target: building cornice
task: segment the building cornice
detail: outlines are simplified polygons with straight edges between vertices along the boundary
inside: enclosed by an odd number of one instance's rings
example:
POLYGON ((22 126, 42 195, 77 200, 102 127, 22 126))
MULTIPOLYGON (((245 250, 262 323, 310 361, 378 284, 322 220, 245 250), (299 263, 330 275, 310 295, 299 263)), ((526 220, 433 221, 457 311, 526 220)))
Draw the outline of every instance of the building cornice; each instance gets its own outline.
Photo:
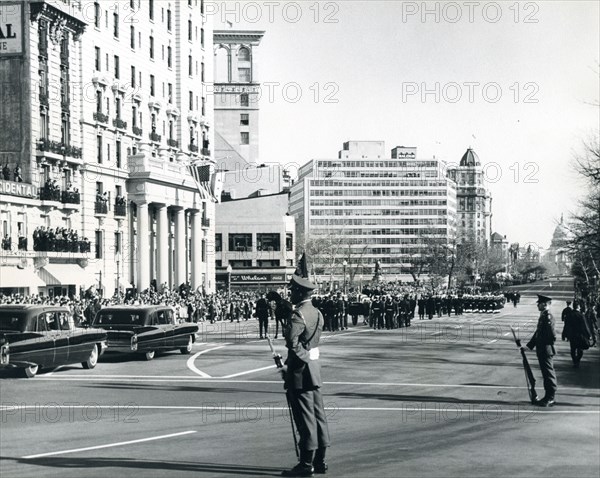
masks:
POLYGON ((42 16, 49 21, 52 27, 57 30, 56 34, 60 34, 62 29, 66 29, 70 31, 74 34, 76 41, 84 33, 87 25, 84 21, 67 13, 44 1, 31 2, 30 18, 31 22, 37 22, 42 16))

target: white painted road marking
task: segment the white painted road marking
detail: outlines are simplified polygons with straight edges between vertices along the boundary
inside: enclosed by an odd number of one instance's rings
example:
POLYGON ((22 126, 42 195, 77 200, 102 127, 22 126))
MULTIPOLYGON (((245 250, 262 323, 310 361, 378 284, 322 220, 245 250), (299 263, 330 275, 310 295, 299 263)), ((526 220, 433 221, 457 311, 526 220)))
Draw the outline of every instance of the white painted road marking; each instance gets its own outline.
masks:
POLYGON ((242 372, 237 373, 221 377, 219 378, 225 379, 232 378, 249 374, 260 371, 276 368, 275 364, 272 365, 260 368, 242 372))
POLYGON ((223 348, 228 344, 224 344, 224 345, 204 350, 198 352, 188 359, 187 366, 191 371, 204 378, 211 378, 211 376, 205 373, 200 370, 194 365, 194 361, 195 361, 197 357, 208 352, 223 348))
POLYGON ((42 457, 66 454, 112 447, 120 446, 151 441, 197 433, 196 431, 186 431, 177 433, 135 440, 88 447, 68 450, 24 456, 23 459, 33 459, 42 457))
MULTIPOLYGON (((576 414, 587 415, 600 414, 600 410, 564 410, 556 407, 550 410, 543 410, 529 404, 524 403, 522 408, 501 409, 498 404, 492 407, 476 408, 467 407, 468 413, 501 414, 505 413, 516 414, 530 412, 537 414, 576 414)), ((22 459, 30 459, 48 456, 119 446, 156 440, 189 434, 198 433, 194 431, 187 431, 178 433, 124 442, 89 447, 77 449, 26 456, 22 459)), ((439 407, 431 408, 414 407, 412 402, 407 402, 407 407, 335 407, 335 411, 354 411, 365 412, 396 411, 408 413, 431 411, 438 413, 445 410, 439 407)), ((202 411, 240 411, 240 406, 207 405, 198 406, 152 405, 141 405, 136 408, 143 410, 174 410, 179 411, 183 410, 202 411)), ((253 402, 252 410, 289 411, 288 406, 274 406, 270 405, 264 406, 253 402)), ((453 411, 461 411, 459 402, 446 404, 453 411)), ((97 408, 114 410, 114 405, 98 406, 97 408)), ((34 407, 35 406, 18 406, 15 410, 34 407)), ((84 406, 72 406, 67 406, 72 409, 84 408, 84 406)))
MULTIPOLYGON (((180 379, 175 379, 170 377, 160 378, 151 378, 144 376, 135 377, 130 375, 122 376, 114 375, 116 376, 102 376, 104 380, 111 378, 116 381, 147 382, 199 383, 248 384, 277 384, 281 385, 281 380, 232 380, 215 377, 208 379, 200 379, 195 377, 191 377, 180 379)), ((494 385, 444 384, 420 383, 367 382, 347 382, 337 381, 335 382, 324 382, 325 385, 338 385, 396 387, 420 387, 449 388, 514 389, 521 389, 525 387, 521 386, 499 385, 494 385)), ((35 382, 42 381, 97 381, 98 377, 87 375, 71 375, 61 377, 55 376, 48 378, 41 376, 36 376, 35 382)), ((598 388, 561 387, 561 390, 590 391, 591 392, 600 391, 598 388)))

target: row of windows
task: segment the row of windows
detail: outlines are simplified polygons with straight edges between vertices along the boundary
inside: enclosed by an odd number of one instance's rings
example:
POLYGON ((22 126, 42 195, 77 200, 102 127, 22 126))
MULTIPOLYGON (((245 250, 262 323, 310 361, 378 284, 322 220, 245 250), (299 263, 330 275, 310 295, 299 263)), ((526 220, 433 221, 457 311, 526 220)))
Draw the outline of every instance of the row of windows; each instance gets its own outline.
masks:
MULTIPOLYGON (((334 219, 328 218, 324 219, 316 218, 310 218, 310 224, 314 226, 371 226, 386 225, 395 226, 402 225, 402 219, 388 219, 380 218, 382 219, 368 218, 348 218, 334 219)), ((405 232, 408 230, 403 230, 405 234, 414 234, 414 232, 405 232)), ((445 222, 440 223, 445 225, 445 222)), ((414 229, 416 232, 418 229, 414 229)))
MULTIPOLYGON (((135 65, 131 65, 130 70, 130 87, 136 90, 142 87, 142 74, 140 71, 137 77, 135 65)), ((188 57, 188 76, 198 75, 198 61, 195 62, 191 53, 188 57)), ((120 57, 117 55, 113 55, 113 69, 112 73, 115 79, 121 79, 120 57)), ((96 71, 102 71, 102 52, 100 47, 95 46, 95 61, 94 65, 96 71)), ((172 69, 173 57, 172 47, 168 46, 166 52, 167 67, 172 69)), ((205 63, 200 61, 200 81, 205 82, 205 63)), ((150 96, 155 96, 154 83, 154 75, 150 75, 150 96)), ((154 38, 150 35, 150 44, 151 58, 154 58, 154 38)), ((109 55, 105 54, 105 69, 108 73, 110 69, 109 55)), ((169 96, 169 102, 172 103, 172 92, 169 96)), ((163 46, 163 61, 165 58, 164 44, 163 46)), ((164 86, 163 82, 163 97, 165 97, 164 86)))
POLYGON ((317 168, 379 168, 394 169, 398 168, 416 170, 427 168, 438 168, 438 161, 378 161, 374 160, 370 161, 361 161, 345 160, 343 161, 317 161, 317 168))
MULTIPOLYGON (((440 175, 436 170, 432 171, 425 171, 421 173, 409 172, 398 172, 383 170, 379 171, 371 169, 364 171, 358 171, 322 170, 316 172, 318 177, 331 178, 438 178, 440 175)), ((415 185, 421 184, 423 183, 414 181, 415 185)))
POLYGON ((420 180, 412 181, 390 181, 386 180, 376 181, 341 181, 333 179, 331 180, 325 180, 313 179, 310 184, 314 187, 347 187, 351 188, 364 187, 376 188, 389 187, 421 187, 426 188, 440 187, 447 188, 449 184, 445 181, 420 180))
MULTIPOLYGON (((271 267, 280 267, 282 261, 278 260, 267 260, 258 259, 256 262, 256 266, 253 266, 253 260, 229 260, 228 263, 234 269, 242 269, 256 267, 262 267, 266 268, 271 267)), ((287 260, 286 263, 287 266, 293 266, 295 261, 291 260, 287 260)), ((216 260, 215 262, 217 267, 222 267, 222 260, 216 260)))
MULTIPOLYGON (((400 228, 388 228, 376 229, 370 228, 366 229, 354 228, 345 228, 343 229, 336 229, 332 231, 322 231, 325 235, 348 236, 360 236, 357 238, 348 240, 356 241, 357 244, 364 244, 365 241, 364 236, 369 236, 369 242, 385 244, 395 244, 399 243, 406 244, 416 244, 420 242, 420 239, 412 238, 388 238, 379 236, 404 236, 406 229, 400 228), (383 242, 385 241, 393 241, 391 242, 383 242)), ((445 236, 448 230, 445 227, 434 228, 424 228, 418 229, 422 236, 428 235, 445 236)), ((314 233, 319 236, 320 232, 318 228, 314 233)))
MULTIPOLYGON (((360 217, 393 216, 407 216, 402 209, 368 209, 362 210, 358 209, 330 209, 320 210, 318 209, 310 211, 312 216, 356 216, 360 217)), ((446 219, 419 218, 421 219, 405 219, 405 224, 424 224, 437 221, 441 221, 445 224, 446 219)), ((443 216, 447 215, 445 211, 431 210, 435 213, 429 214, 424 214, 420 213, 414 215, 423 216, 428 215, 443 216)))
MULTIPOLYGON (((120 19, 119 15, 118 4, 114 4, 110 9, 114 11, 112 15, 113 20, 112 27, 114 38, 119 38, 120 30, 120 19)), ((164 24, 166 12, 166 25, 168 33, 172 31, 173 23, 173 17, 171 9, 168 7, 165 13, 165 8, 161 8, 161 19, 164 24)), ((94 2, 94 26, 99 29, 101 26, 102 11, 99 1, 94 2)), ((141 0, 130 0, 129 4, 129 8, 123 6, 123 11, 129 10, 132 12, 138 11, 141 5, 141 0)), ((148 0, 149 12, 149 16, 150 20, 154 20, 154 0, 148 0)), ((193 41, 192 31, 194 30, 192 20, 188 20, 188 41, 193 41)), ((126 23, 132 23, 130 17, 136 14, 128 12, 124 21, 126 23)), ((107 29, 109 26, 109 17, 108 10, 105 10, 105 24, 107 29)), ((201 44, 204 48, 204 29, 201 29, 201 44)), ((204 0, 201 0, 201 13, 204 13, 204 0)), ((134 27, 131 25, 132 37, 134 34, 134 27)), ((188 0, 188 5, 191 6, 191 0, 188 0)), ((196 29, 196 41, 197 39, 197 27, 196 29)), ((134 47, 132 39, 132 49, 134 47)))
MULTIPOLYGON (((415 201, 413 203, 431 203, 429 204, 408 204, 414 201, 400 200, 380 200, 376 199, 370 200, 362 199, 347 199, 343 200, 325 199, 316 200, 314 199, 310 201, 310 206, 393 206, 401 206, 432 205, 437 205, 446 206, 447 201, 443 200, 415 201)), ((405 210, 404 214, 419 214, 419 210, 425 215, 429 209, 415 209, 413 210, 405 210)), ((446 211, 445 208, 440 211, 446 211)))
MULTIPOLYGON (((253 251, 253 233, 228 233, 228 251, 253 251)), ((256 251, 281 251, 281 235, 278 233, 256 233, 256 251)), ((218 252, 222 251, 223 245, 223 233, 215 233, 215 250, 218 252)), ((293 233, 286 233, 285 243, 286 247, 286 251, 293 251, 293 233)))
POLYGON ((425 190, 380 190, 382 189, 374 190, 357 190, 349 191, 336 189, 338 190, 311 190, 311 196, 359 196, 390 196, 394 197, 403 196, 446 196, 448 191, 442 190, 433 190, 429 189, 425 190))

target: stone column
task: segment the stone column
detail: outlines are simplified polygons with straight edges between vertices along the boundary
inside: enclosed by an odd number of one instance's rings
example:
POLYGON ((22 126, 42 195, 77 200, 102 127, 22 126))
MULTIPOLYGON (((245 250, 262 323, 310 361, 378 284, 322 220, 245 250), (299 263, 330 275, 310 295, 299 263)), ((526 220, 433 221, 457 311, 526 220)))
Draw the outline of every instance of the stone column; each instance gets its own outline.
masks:
POLYGON ((191 285, 194 290, 202 286, 202 254, 201 256, 202 240, 201 215, 197 210, 191 211, 191 225, 192 229, 191 233, 192 251, 191 280, 191 285))
POLYGON ((168 231, 169 227, 167 209, 166 205, 162 204, 156 206, 157 222, 157 282, 158 290, 162 292, 162 287, 165 282, 169 287, 169 254, 168 231))
POLYGON ((149 228, 148 203, 137 203, 137 257, 135 258, 137 262, 137 285, 138 293, 150 287, 150 258, 149 253, 150 249, 149 232, 149 228))
POLYGON ((178 286, 187 281, 186 268, 187 253, 186 240, 186 223, 185 212, 183 209, 175 210, 175 240, 174 244, 175 250, 175 286, 178 286))

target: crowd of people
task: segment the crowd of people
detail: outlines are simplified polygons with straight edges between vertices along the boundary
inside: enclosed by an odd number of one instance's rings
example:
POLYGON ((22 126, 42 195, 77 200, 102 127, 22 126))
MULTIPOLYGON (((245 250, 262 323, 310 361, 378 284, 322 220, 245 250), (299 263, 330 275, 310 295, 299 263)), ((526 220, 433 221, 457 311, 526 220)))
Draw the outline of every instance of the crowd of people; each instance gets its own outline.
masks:
POLYGON ((21 171, 21 169, 19 165, 15 165, 15 166, 12 172, 12 179, 11 176, 11 171, 8 165, 9 164, 5 164, 2 169, 2 178, 5 180, 9 181, 11 180, 17 182, 23 182, 21 171))
POLYGON ((77 231, 61 227, 51 228, 43 226, 39 226, 33 232, 33 247, 34 251, 76 252, 90 252, 91 248, 91 242, 85 237, 80 241, 77 231))
MULTIPOLYGON (((313 295, 311 303, 322 312, 324 319, 323 330, 333 332, 348 329, 349 320, 354 327, 362 317, 362 324, 377 330, 410 327, 413 320, 428 320, 467 313, 491 313, 500 311, 508 300, 516 306, 521 297, 512 293, 490 293, 476 294, 455 290, 439 293, 431 289, 394 283, 362 288, 345 295, 340 291, 313 295)), ((187 284, 173 289, 155 286, 136 294, 132 288, 126 294, 120 293, 110 298, 104 298, 88 293, 76 298, 40 296, 36 295, 26 296, 18 295, 0 296, 0 304, 11 303, 27 303, 65 305, 70 307, 78 324, 91 324, 98 310, 113 304, 139 305, 167 305, 173 308, 178 321, 215 323, 225 321, 238 323, 256 319, 259 323, 259 338, 264 338, 272 332, 277 339, 283 323, 277 311, 278 304, 287 297, 287 291, 282 289, 277 291, 218 291, 210 295, 201 290, 193 291, 187 284)), ((596 340, 598 304, 589 304, 577 307, 586 319, 586 324, 595 345, 596 340)), ((569 338, 570 326, 566 326, 565 338, 569 338)), ((574 323, 568 319, 566 323, 574 323)))

